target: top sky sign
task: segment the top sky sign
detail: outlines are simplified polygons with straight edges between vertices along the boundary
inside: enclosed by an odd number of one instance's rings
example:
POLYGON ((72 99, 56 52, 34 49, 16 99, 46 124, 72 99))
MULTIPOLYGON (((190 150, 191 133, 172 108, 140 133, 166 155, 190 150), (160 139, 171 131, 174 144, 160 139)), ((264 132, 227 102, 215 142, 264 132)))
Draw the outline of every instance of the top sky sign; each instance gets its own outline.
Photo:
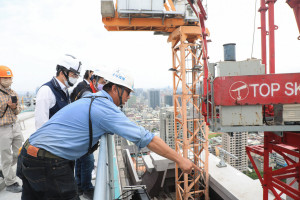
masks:
POLYGON ((214 99, 216 105, 230 106, 235 105, 256 105, 261 104, 265 105, 270 104, 291 104, 300 103, 300 73, 294 73, 290 74, 272 74, 262 75, 240 76, 231 76, 217 77, 214 81, 214 99))

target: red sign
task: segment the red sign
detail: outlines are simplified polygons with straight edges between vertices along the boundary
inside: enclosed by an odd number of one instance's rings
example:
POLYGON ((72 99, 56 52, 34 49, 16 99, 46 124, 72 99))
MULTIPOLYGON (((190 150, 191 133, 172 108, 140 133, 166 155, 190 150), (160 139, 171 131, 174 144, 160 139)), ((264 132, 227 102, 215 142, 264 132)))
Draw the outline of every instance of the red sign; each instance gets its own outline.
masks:
POLYGON ((214 100, 216 105, 230 106, 231 105, 245 105, 278 104, 292 104, 296 103, 300 104, 300 73, 294 73, 290 74, 275 74, 243 76, 233 76, 217 77, 214 81, 214 100))

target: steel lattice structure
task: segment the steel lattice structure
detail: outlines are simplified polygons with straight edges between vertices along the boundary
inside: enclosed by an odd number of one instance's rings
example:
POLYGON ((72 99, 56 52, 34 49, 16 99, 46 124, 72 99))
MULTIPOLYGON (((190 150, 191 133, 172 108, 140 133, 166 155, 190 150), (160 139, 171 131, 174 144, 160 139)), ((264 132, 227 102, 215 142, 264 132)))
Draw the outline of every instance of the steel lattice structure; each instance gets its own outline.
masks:
MULTIPOLYGON (((300 163, 300 130, 296 132, 289 132, 285 131, 281 132, 264 132, 264 145, 250 146, 246 147, 247 153, 250 160, 258 176, 263 188, 263 199, 268 200, 268 194, 270 190, 277 200, 281 199, 282 193, 294 199, 300 199, 299 169, 300 163), (271 167, 269 166, 270 162, 269 160, 270 154, 275 152, 282 156, 286 162, 287 166, 273 171, 271 167), (252 154, 258 154, 264 158, 264 168, 263 177, 261 176, 255 163, 252 157, 252 154), (285 183, 284 179, 290 179, 291 183, 285 183)), ((275 31, 279 27, 275 25, 274 18, 274 12, 275 14, 274 5, 277 0, 261 0, 261 6, 259 10, 261 17, 261 36, 262 62, 265 66, 265 71, 267 75, 267 64, 269 64, 269 74, 275 74, 275 31), (269 29, 267 32, 266 21, 266 13, 268 13, 268 19, 269 29), (267 34, 269 37, 269 47, 267 50, 266 40, 267 42, 267 34), (267 52, 269 56, 269 63, 267 63, 267 52)), ((294 12, 299 30, 300 30, 300 0, 288 0, 287 2, 294 12)), ((294 103, 289 99, 290 103, 294 103)), ((268 106, 268 109, 273 107, 268 106)), ((299 35, 298 39, 300 39, 299 35)), ((280 80, 279 76, 278 80, 280 80)))
POLYGON ((194 26, 182 26, 178 28, 169 36, 168 41, 172 43, 173 73, 173 84, 174 112, 175 126, 177 125, 177 130, 175 127, 175 150, 185 158, 189 158, 201 168, 201 172, 195 171, 192 175, 184 174, 180 171, 177 165, 175 169, 176 187, 176 193, 177 199, 198 199, 204 195, 206 200, 209 199, 208 192, 209 187, 208 162, 208 127, 202 114, 202 109, 203 99, 202 97, 203 91, 201 91, 202 85, 199 83, 203 81, 204 72, 203 74, 203 61, 202 36, 200 27, 194 26))

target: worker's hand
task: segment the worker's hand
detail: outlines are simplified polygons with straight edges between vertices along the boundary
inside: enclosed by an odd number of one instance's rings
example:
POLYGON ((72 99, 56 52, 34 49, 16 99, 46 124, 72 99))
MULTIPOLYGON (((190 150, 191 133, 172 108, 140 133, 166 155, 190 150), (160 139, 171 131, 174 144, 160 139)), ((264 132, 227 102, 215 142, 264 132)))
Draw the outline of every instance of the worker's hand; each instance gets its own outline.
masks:
POLYGON ((12 103, 12 101, 10 98, 7 104, 8 104, 8 105, 11 109, 15 109, 17 106, 17 104, 16 103, 12 103))
POLYGON ((177 163, 181 169, 184 173, 190 173, 193 171, 191 170, 196 170, 201 171, 201 169, 188 159, 182 157, 180 161, 177 163))

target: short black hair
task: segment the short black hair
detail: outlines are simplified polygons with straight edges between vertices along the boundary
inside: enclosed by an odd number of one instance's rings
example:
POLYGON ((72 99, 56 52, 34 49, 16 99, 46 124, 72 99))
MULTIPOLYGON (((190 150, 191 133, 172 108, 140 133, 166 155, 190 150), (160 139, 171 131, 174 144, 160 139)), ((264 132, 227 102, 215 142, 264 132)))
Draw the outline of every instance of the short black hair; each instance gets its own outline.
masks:
POLYGON ((56 77, 58 77, 61 71, 64 71, 65 68, 61 66, 57 65, 56 77))
POLYGON ((90 78, 89 77, 89 74, 94 71, 90 70, 86 70, 86 71, 83 78, 86 79, 90 78))
POLYGON ((108 83, 103 86, 103 90, 107 92, 110 92, 112 90, 112 86, 115 85, 114 83, 110 82, 108 83))
POLYGON ((108 83, 103 86, 103 90, 107 92, 110 92, 112 90, 112 86, 115 85, 120 88, 124 88, 126 87, 110 82, 108 83))
POLYGON ((57 70, 56 75, 58 77, 61 71, 62 72, 64 73, 64 72, 68 75, 69 70, 66 70, 68 69, 63 66, 59 65, 57 65, 56 70, 57 70))

